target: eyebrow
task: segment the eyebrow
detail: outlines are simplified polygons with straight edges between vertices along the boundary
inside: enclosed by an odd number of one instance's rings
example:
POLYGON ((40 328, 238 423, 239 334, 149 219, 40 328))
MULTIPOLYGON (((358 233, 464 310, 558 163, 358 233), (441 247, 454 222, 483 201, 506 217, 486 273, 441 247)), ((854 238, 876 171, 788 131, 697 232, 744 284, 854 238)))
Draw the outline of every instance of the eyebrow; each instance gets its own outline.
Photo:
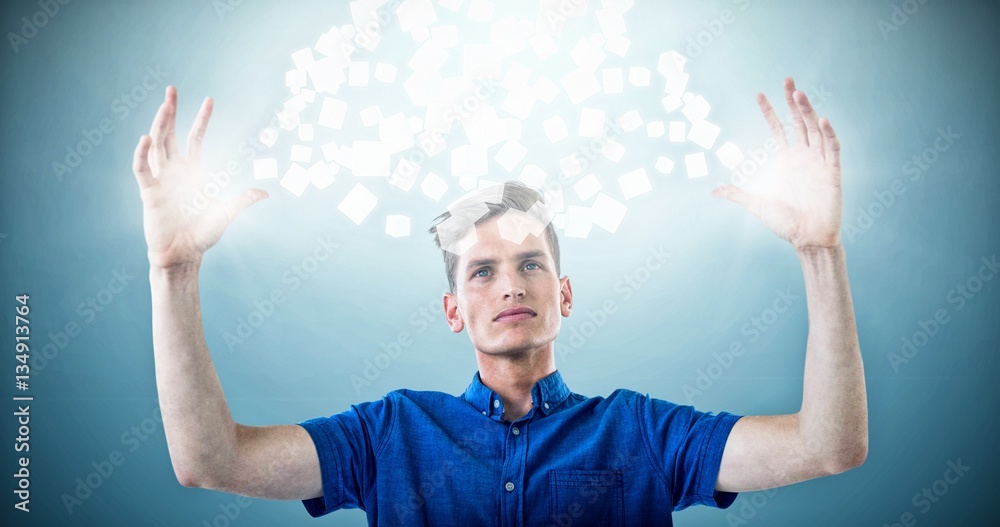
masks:
MULTIPOLYGON (((520 260, 524 260, 534 258, 545 257, 545 251, 529 251, 517 254, 515 259, 520 260)), ((480 259, 469 261, 465 268, 469 269, 485 265, 493 265, 497 263, 497 259, 480 259)))

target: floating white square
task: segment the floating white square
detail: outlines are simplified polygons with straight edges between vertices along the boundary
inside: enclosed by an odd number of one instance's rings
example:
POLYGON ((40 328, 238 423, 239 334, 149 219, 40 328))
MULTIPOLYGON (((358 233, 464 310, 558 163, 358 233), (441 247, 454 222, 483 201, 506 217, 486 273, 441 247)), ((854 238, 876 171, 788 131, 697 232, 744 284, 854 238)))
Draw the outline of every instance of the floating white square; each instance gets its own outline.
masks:
POLYGON ((411 218, 405 215, 386 215, 386 222, 385 231, 389 236, 396 237, 405 237, 410 235, 411 227, 411 218))
POLYGON ((338 206, 338 210, 345 214, 351 221, 358 225, 368 216, 375 207, 378 201, 377 197, 370 191, 358 182, 345 197, 338 206))
POLYGON ((731 170, 735 169, 743 160, 744 156, 739 147, 731 142, 726 142, 716 151, 716 155, 722 164, 727 168, 731 170))
POLYGON ((253 160, 254 178, 258 180, 263 179, 270 179, 278 177, 277 170, 277 160, 274 158, 263 158, 253 160))
POLYGON ((651 185, 644 168, 639 168, 623 175, 618 178, 618 182, 622 190, 625 199, 630 199, 634 197, 648 192, 652 190, 651 185))
POLYGON ((704 153, 698 153, 685 156, 685 164, 688 178, 694 178, 706 176, 708 172, 706 161, 704 153))

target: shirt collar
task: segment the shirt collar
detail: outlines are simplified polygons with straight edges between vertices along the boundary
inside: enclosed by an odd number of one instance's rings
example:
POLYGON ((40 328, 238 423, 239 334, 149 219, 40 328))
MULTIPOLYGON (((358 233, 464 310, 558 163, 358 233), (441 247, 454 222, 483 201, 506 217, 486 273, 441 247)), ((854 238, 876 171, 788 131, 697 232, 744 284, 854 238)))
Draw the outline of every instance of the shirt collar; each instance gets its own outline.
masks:
MULTIPOLYGON (((552 413, 563 403, 570 393, 558 370, 552 373, 536 382, 532 389, 532 401, 534 408, 546 416, 552 413)), ((503 413, 503 402, 497 393, 482 383, 478 370, 474 375, 472 381, 464 393, 462 398, 484 415, 499 420, 503 413)))

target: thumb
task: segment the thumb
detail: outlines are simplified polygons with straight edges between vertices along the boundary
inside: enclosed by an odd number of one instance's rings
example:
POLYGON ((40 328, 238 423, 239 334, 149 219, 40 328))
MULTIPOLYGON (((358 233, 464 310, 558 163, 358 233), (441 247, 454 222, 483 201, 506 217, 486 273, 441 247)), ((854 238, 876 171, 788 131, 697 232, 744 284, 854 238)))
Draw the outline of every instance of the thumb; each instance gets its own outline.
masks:
POLYGON ((257 202, 269 197, 268 193, 261 189, 253 188, 223 202, 219 205, 228 223, 232 221, 242 210, 257 202))
POLYGON ((254 188, 246 191, 236 196, 223 201, 216 202, 207 212, 206 219, 210 225, 215 225, 209 230, 217 230, 221 233, 235 218, 242 210, 255 203, 269 197, 268 193, 261 189, 254 188))
POLYGON ((757 215, 757 196, 746 191, 741 188, 731 185, 724 185, 713 189, 712 194, 714 197, 726 199, 732 202, 742 205, 752 213, 757 215))
POLYGON ((256 202, 268 197, 267 193, 260 189, 249 189, 241 194, 225 201, 216 201, 199 218, 197 226, 194 232, 194 240, 199 250, 204 253, 219 240, 223 233, 235 218, 242 210, 256 202))

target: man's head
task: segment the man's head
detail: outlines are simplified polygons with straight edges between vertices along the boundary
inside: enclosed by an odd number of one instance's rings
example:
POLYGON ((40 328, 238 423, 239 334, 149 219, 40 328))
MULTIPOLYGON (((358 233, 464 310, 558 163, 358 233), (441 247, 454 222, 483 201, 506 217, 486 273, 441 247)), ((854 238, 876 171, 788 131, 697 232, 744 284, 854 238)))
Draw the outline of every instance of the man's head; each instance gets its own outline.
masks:
POLYGON ((526 351, 551 344, 558 333, 562 316, 569 316, 572 294, 568 276, 560 279, 558 241, 541 193, 517 182, 508 182, 502 186, 477 193, 451 206, 448 211, 436 218, 430 230, 443 253, 450 291, 444 295, 444 309, 449 326, 457 333, 468 327, 471 340, 478 351, 491 354, 526 351))

